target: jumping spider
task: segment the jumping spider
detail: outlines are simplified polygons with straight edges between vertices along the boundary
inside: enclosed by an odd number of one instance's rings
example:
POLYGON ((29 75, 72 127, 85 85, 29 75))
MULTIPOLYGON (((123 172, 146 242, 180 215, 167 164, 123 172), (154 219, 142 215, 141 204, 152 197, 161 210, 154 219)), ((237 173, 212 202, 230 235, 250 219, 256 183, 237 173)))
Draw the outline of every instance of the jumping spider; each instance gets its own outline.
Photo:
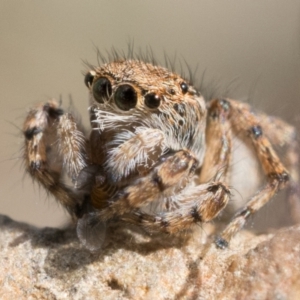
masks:
MULTIPOLYGON (((207 222, 213 219, 221 212, 231 199, 228 177, 232 151, 232 140, 234 135, 240 134, 249 139, 266 176, 267 180, 262 189, 257 192, 235 216, 215 242, 218 247, 225 248, 234 234, 243 227, 247 219, 269 201, 276 192, 286 185, 289 180, 289 174, 273 149, 272 144, 288 147, 289 166, 297 165, 297 158, 295 144, 295 132, 293 127, 278 119, 269 117, 261 113, 254 114, 250 109, 249 105, 229 99, 214 99, 206 104, 203 97, 196 89, 180 76, 160 66, 137 59, 118 59, 93 68, 85 76, 85 82, 90 94, 90 122, 92 129, 88 140, 72 113, 64 113, 55 99, 37 106, 30 111, 24 123, 25 147, 24 156, 27 172, 60 202, 77 222, 77 233, 82 243, 91 250, 99 249, 103 242, 106 225, 116 219, 136 224, 150 231, 173 233, 188 228, 195 223, 207 222), (65 185, 63 177, 65 173, 72 179, 73 187, 65 185)), ((295 166, 290 174, 297 177, 295 166)))

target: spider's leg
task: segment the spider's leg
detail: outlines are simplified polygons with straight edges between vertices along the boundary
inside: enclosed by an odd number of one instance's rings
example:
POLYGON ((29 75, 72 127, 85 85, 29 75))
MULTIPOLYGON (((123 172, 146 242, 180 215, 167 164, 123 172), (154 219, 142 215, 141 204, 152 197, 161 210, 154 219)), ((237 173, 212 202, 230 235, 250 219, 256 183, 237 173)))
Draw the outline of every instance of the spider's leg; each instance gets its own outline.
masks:
POLYGON ((207 147, 204 161, 201 167, 201 171, 199 179, 200 183, 205 183, 210 181, 217 175, 218 180, 224 182, 222 183, 228 184, 229 167, 231 162, 232 142, 232 134, 229 121, 228 120, 228 107, 221 103, 217 102, 208 107, 208 111, 206 131, 206 147, 207 147))
POLYGON ((221 182, 209 182, 211 183, 202 184, 192 188, 188 188, 178 195, 174 196, 173 202, 174 201, 181 203, 180 208, 172 211, 168 211, 154 214, 145 212, 141 210, 138 210, 133 213, 121 216, 122 220, 144 227, 148 231, 163 232, 172 234, 182 230, 190 228, 194 224, 204 222, 208 222, 214 219, 224 208, 228 203, 230 199, 230 189, 221 182))
POLYGON ((288 173, 275 152, 268 138, 264 134, 264 132, 258 117, 253 114, 249 109, 248 105, 230 100, 213 100, 211 106, 218 102, 227 107, 229 112, 229 118, 232 128, 232 130, 238 133, 244 133, 244 135, 248 136, 252 143, 256 153, 268 180, 265 186, 248 201, 245 207, 243 208, 236 214, 217 240, 216 245, 220 248, 225 248, 234 234, 242 228, 248 218, 266 204, 278 190, 284 187, 289 179, 288 173))
POLYGON ((86 146, 86 141, 83 133, 79 130, 75 120, 71 114, 65 114, 56 101, 51 100, 46 103, 38 106, 30 110, 23 126, 23 132, 25 137, 24 158, 26 169, 33 179, 38 182, 60 202, 68 211, 72 216, 76 215, 80 200, 76 198, 74 192, 62 182, 64 169, 72 179, 76 177, 78 173, 86 164, 86 156, 85 152, 86 146))
POLYGON ((290 178, 289 186, 288 197, 290 212, 292 219, 295 223, 300 223, 300 203, 299 196, 300 192, 299 163, 299 147, 297 139, 296 128, 280 119, 275 117, 260 113, 258 116, 260 124, 264 130, 264 133, 273 145, 280 148, 279 150, 284 153, 283 157, 283 161, 285 165, 289 172, 290 178))

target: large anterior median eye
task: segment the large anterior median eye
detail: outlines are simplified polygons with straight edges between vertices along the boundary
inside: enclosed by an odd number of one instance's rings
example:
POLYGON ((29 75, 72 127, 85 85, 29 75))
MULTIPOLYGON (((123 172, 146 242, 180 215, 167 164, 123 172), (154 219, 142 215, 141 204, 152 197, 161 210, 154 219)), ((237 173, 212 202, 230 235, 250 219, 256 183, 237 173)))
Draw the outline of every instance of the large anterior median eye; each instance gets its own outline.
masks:
POLYGON ((131 85, 127 84, 122 84, 124 85, 119 86, 116 91, 114 95, 115 104, 122 110, 126 111, 131 109, 135 107, 137 103, 137 94, 135 90, 131 85))
POLYGON ((112 89, 110 81, 106 78, 104 77, 100 77, 93 83, 93 87, 92 89, 95 100, 100 103, 104 103, 105 100, 108 100, 112 92, 112 89))

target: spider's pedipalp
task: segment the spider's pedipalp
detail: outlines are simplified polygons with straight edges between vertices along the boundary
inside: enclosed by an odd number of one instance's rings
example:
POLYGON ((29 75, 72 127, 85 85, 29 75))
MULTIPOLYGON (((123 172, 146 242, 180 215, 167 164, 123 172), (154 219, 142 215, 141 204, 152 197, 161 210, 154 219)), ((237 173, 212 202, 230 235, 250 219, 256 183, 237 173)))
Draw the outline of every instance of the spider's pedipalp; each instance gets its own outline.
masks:
POLYGON ((125 131, 118 134, 111 143, 115 145, 109 152, 108 160, 105 164, 112 174, 113 180, 117 182, 123 178, 128 176, 139 167, 141 172, 142 166, 147 166, 148 169, 153 166, 158 157, 164 153, 165 149, 164 143, 165 139, 163 132, 157 129, 143 128, 139 128, 137 132, 134 133, 127 131, 125 131), (127 160, 123 160, 125 156, 127 160))

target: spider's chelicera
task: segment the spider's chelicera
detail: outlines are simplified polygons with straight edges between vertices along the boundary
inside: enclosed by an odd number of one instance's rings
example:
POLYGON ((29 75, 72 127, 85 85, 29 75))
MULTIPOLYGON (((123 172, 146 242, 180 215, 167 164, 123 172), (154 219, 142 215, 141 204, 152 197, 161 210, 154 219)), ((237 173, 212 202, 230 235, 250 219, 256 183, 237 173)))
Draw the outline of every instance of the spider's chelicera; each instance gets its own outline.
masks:
MULTIPOLYGON (((105 228, 116 219, 136 224, 150 231, 174 233, 185 229, 196 223, 207 222, 215 218, 221 212, 231 199, 230 184, 228 175, 231 158, 233 136, 239 133, 249 139, 266 176, 267 180, 262 189, 258 191, 234 217, 215 242, 221 248, 226 247, 232 236, 243 227, 247 219, 258 210, 280 189, 288 182, 290 176, 273 149, 271 143, 279 145, 294 145, 294 128, 275 117, 271 122, 276 125, 276 132, 270 133, 269 117, 261 113, 255 115, 247 104, 228 99, 214 99, 207 103, 199 92, 185 80, 178 75, 162 67, 138 60, 126 59, 109 62, 86 73, 85 82, 90 94, 90 121, 92 130, 88 139, 84 134, 74 116, 69 112, 64 113, 55 100, 37 106, 30 111, 24 124, 25 146, 24 158, 28 172, 37 181, 63 205, 77 222, 77 230, 80 241, 92 251, 101 247, 105 234, 105 228), (63 182, 65 172, 72 180, 74 184, 71 188, 63 182)), ((289 150, 291 154, 296 150, 291 146, 289 150)))

